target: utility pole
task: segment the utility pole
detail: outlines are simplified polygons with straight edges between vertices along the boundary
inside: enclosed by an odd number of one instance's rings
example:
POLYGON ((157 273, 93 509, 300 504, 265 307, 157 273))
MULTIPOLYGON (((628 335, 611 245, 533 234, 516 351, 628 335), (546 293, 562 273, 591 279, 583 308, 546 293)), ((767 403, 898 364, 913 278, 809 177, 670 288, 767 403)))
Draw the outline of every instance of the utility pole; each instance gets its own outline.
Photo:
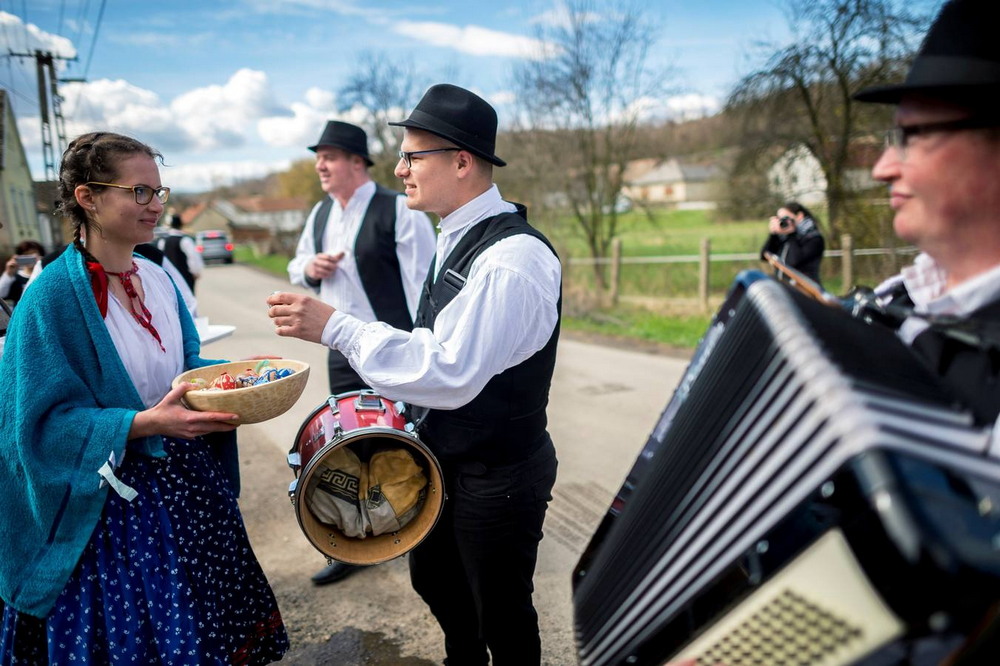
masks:
POLYGON ((56 76, 54 62, 58 60, 76 60, 75 55, 72 59, 37 50, 33 54, 23 53, 11 53, 12 56, 25 57, 33 57, 36 62, 43 156, 45 164, 45 177, 47 181, 56 181, 57 175, 56 153, 62 150, 66 143, 65 121, 61 108, 62 98, 58 91, 58 80, 56 76), (55 129, 57 143, 53 139, 53 125, 55 129))

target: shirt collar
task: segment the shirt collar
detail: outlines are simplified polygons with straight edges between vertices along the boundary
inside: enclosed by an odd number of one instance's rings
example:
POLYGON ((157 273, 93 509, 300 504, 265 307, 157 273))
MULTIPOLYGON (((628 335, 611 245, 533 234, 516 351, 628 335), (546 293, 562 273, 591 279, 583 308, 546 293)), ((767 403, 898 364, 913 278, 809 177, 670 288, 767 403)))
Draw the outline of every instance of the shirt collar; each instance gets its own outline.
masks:
POLYGON ((439 226, 442 234, 450 235, 462 232, 474 223, 486 218, 505 212, 514 212, 517 208, 512 204, 502 199, 498 188, 494 183, 488 190, 465 204, 447 216, 441 219, 439 226))
POLYGON ((931 314, 942 314, 962 316, 968 315, 987 304, 1000 299, 1000 265, 961 283, 950 289, 946 289, 947 273, 929 255, 922 253, 915 258, 912 265, 905 268, 901 271, 902 278, 916 311, 931 314))
MULTIPOLYGON (((353 209, 362 204, 367 208, 367 204, 373 196, 375 191, 375 181, 369 180, 358 187, 353 193, 348 201, 344 211, 353 209)), ((332 200, 335 206, 340 207, 339 201, 335 196, 328 194, 327 196, 332 200)))

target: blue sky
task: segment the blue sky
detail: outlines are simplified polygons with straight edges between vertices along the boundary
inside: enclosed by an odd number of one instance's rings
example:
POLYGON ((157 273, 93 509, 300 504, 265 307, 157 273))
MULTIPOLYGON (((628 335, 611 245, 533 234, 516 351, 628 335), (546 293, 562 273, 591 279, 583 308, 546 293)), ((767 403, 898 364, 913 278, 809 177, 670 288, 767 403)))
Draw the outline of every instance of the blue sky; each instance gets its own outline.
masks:
MULTIPOLYGON (((163 182, 184 191, 201 191, 223 183, 286 168, 290 161, 312 156, 305 148, 318 137, 326 118, 353 118, 337 113, 336 94, 365 53, 377 53, 404 64, 412 61, 422 75, 433 82, 447 81, 473 89, 496 104, 503 123, 504 105, 511 101, 511 67, 532 53, 539 24, 560 18, 561 0, 480 1, 407 3, 384 0, 186 0, 150 3, 127 0, 0 0, 0 53, 42 50, 77 58, 61 62, 61 78, 85 78, 87 82, 61 82, 67 136, 101 128, 135 135, 163 152, 169 166, 164 168, 163 182)), ((715 109, 737 78, 751 70, 750 47, 755 40, 785 38, 787 30, 780 4, 769 0, 650 0, 643 7, 657 28, 658 41, 652 54, 653 63, 676 66, 678 97, 662 101, 661 109, 715 109)), ((44 176, 34 60, 8 56, 0 60, 0 85, 11 92, 20 130, 36 180, 44 176)))

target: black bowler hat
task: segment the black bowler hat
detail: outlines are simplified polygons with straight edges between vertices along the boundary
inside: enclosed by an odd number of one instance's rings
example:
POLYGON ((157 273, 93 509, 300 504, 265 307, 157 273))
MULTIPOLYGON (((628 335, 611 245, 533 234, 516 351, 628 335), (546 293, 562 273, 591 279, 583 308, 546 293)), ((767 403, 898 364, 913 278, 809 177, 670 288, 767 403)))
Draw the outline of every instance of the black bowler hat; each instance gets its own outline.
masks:
POLYGON ((898 104, 904 95, 914 94, 942 101, 975 106, 992 105, 1000 92, 1000 41, 997 36, 997 26, 1000 21, 1000 3, 995 0, 951 0, 943 8, 925 38, 904 82, 900 84, 868 88, 854 95, 857 101, 898 104))
POLYGON ((351 124, 339 121, 328 121, 317 144, 308 148, 314 152, 319 148, 324 146, 338 148, 353 154, 361 156, 369 166, 374 165, 368 154, 367 133, 361 128, 351 124))
POLYGON ((498 120, 496 112, 490 104, 470 91, 450 84, 438 84, 429 88, 406 120, 387 124, 427 131, 448 140, 497 166, 505 166, 506 162, 494 155, 498 120))

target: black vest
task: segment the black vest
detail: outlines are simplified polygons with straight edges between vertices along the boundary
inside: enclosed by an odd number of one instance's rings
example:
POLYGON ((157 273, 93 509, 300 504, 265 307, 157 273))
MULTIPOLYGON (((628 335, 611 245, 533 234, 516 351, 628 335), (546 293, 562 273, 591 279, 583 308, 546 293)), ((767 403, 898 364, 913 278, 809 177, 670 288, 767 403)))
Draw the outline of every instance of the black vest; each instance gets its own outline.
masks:
MULTIPOLYGON (((376 184, 376 189, 357 234, 353 250, 363 288, 377 319, 397 328, 408 331, 412 330, 413 324, 406 300, 402 276, 395 243, 396 203, 399 193, 376 184)), ((333 203, 328 195, 321 203, 313 220, 314 249, 317 254, 323 251, 322 244, 326 226, 333 203)), ((319 282, 310 280, 307 276, 306 283, 318 290, 319 282)))
MULTIPOLYGON (((973 410, 977 424, 992 425, 1000 412, 1000 340, 983 339, 980 345, 958 339, 939 330, 931 328, 919 334, 913 342, 912 347, 930 369, 942 378, 944 384, 951 389, 958 399, 973 410)), ((983 307, 970 314, 967 319, 980 323, 984 333, 991 325, 994 335, 1000 328, 1000 302, 994 302, 983 307)))
POLYGON ((184 238, 191 238, 187 236, 178 236, 172 234, 157 240, 156 246, 177 269, 190 289, 194 290, 195 279, 189 268, 187 257, 181 248, 181 243, 184 238))
MULTIPOLYGON (((547 423, 546 410, 560 328, 559 319, 546 345, 525 361, 493 377, 471 402, 455 410, 417 410, 426 413, 419 430, 423 440, 442 461, 480 462, 492 465, 505 465, 521 460, 547 441, 546 427, 547 423)), ((432 328, 438 314, 461 290, 474 262, 481 252, 501 239, 518 234, 528 234, 542 241, 556 254, 547 239, 527 223, 524 208, 518 205, 518 214, 506 213, 482 221, 467 232, 442 265, 435 282, 433 265, 425 284, 417 314, 416 326, 432 328)), ((557 307, 561 310, 561 296, 557 307)), ((533 322, 522 322, 527 327, 533 322)))

